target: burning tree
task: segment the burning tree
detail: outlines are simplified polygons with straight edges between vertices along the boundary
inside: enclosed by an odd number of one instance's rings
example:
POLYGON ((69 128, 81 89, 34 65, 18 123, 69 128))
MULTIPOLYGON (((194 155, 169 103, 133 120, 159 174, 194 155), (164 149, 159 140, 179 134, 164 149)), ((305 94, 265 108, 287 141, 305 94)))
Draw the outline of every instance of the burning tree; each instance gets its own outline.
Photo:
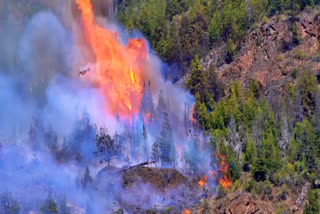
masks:
POLYGON ((154 113, 155 111, 153 102, 152 97, 151 88, 151 84, 149 80, 148 85, 145 83, 144 82, 144 87, 143 94, 141 102, 140 112, 141 112, 145 123, 151 122, 154 116, 154 113))
POLYGON ((120 154, 120 148, 116 145, 115 141, 108 133, 106 128, 102 127, 99 132, 96 136, 96 145, 97 149, 96 154, 103 159, 100 161, 104 161, 107 162, 110 167, 111 159, 120 154))

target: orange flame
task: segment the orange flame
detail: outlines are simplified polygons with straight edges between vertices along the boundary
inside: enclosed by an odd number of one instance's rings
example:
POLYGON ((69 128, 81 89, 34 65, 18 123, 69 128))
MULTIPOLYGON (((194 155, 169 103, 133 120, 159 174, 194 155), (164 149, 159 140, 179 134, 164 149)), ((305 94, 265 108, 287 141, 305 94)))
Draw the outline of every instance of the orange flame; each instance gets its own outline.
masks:
POLYGON ((81 21, 86 41, 91 48, 96 58, 96 80, 101 90, 107 101, 109 113, 113 114, 125 119, 129 118, 131 120, 132 114, 136 114, 139 112, 139 108, 142 96, 143 86, 143 74, 145 70, 145 62, 147 55, 146 40, 138 39, 129 39, 127 46, 120 44, 118 40, 118 35, 105 28, 101 27, 95 22, 92 5, 90 0, 75 0, 82 14, 81 21))
POLYGON ((221 177, 219 180, 219 184, 224 188, 227 188, 231 186, 232 184, 232 182, 225 174, 222 179, 221 177))
POLYGON ((198 180, 198 185, 201 187, 203 187, 208 184, 208 178, 205 174, 202 179, 199 181, 198 180))
POLYGON ((196 118, 196 112, 195 105, 193 105, 191 114, 190 118, 193 124, 196 124, 197 123, 196 118))
POLYGON ((186 209, 181 213, 184 214, 192 214, 191 210, 187 209, 186 209))
POLYGON ((150 112, 149 112, 145 114, 144 117, 144 122, 147 123, 151 121, 151 118, 152 116, 150 112))
POLYGON ((232 182, 229 177, 231 177, 230 175, 229 166, 225 159, 225 156, 221 154, 218 153, 217 155, 219 159, 219 171, 223 174, 223 178, 221 178, 219 179, 219 183, 223 188, 227 188, 231 186, 232 184, 232 182))

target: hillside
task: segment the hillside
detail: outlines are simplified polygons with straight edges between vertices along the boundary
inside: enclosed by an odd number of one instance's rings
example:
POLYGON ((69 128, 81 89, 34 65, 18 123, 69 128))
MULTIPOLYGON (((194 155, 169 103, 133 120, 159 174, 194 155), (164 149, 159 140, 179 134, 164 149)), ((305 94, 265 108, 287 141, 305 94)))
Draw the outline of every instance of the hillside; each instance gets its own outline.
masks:
POLYGON ((99 214, 103 213, 122 214, 239 214, 291 214, 320 214, 320 0, 54 0, 0 0, 0 45, 3 49, 0 58, 0 214, 99 214))

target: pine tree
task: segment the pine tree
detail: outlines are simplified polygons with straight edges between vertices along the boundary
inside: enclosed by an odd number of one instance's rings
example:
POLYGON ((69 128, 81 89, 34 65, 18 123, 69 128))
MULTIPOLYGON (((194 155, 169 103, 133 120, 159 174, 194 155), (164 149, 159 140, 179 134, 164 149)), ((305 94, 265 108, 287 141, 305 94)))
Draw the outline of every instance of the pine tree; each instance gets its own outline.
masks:
POLYGON ((100 127, 100 131, 96 136, 96 145, 97 149, 96 154, 103 159, 101 160, 104 161, 108 163, 109 166, 111 163, 112 158, 120 154, 120 149, 118 145, 116 145, 115 140, 111 138, 111 137, 108 133, 106 128, 102 127, 101 129, 100 127))
POLYGON ((142 133, 144 141, 144 152, 146 156, 146 159, 149 160, 149 156, 148 147, 147 143, 148 137, 145 125, 143 125, 143 133, 142 133))
POLYGON ((186 86, 190 89, 191 93, 194 95, 199 92, 201 101, 205 98, 205 76, 202 65, 201 64, 198 55, 196 55, 192 61, 191 63, 190 70, 190 74, 186 82, 186 86))
POLYGON ((320 209, 318 193, 316 191, 312 190, 310 190, 310 193, 309 193, 307 198, 308 202, 305 207, 304 210, 304 214, 316 214, 320 213, 320 209))
POLYGON ((40 209, 41 213, 42 214, 57 214, 58 212, 58 208, 56 203, 52 197, 50 192, 48 196, 48 197, 43 204, 40 209))
POLYGON ((168 113, 164 113, 164 120, 162 125, 162 129, 160 135, 159 139, 158 137, 160 151, 160 155, 161 165, 164 167, 170 167, 174 166, 175 162, 175 150, 173 140, 172 131, 169 122, 168 117, 168 113))
POLYGON ((158 140, 156 140, 156 141, 152 146, 152 152, 151 157, 152 161, 156 161, 158 164, 160 161, 160 148, 158 140))
POLYGON ((64 194, 64 196, 61 202, 59 210, 59 214, 70 214, 70 209, 67 204, 66 196, 64 194))
POLYGON ((0 195, 0 214, 18 214, 20 211, 20 206, 18 202, 12 197, 11 193, 3 193, 1 194, 0 195))
POLYGON ((85 173, 81 181, 82 187, 85 188, 89 186, 93 181, 92 176, 91 178, 89 167, 87 166, 85 170, 85 173))

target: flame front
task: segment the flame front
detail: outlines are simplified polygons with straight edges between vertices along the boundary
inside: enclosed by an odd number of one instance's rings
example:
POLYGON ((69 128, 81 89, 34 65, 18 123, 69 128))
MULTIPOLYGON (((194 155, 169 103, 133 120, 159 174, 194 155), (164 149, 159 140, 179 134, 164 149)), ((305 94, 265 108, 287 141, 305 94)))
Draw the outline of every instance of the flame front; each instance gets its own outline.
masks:
POLYGON ((105 28, 101 27, 95 22, 92 5, 90 0, 75 0, 82 14, 81 21, 86 41, 91 48, 96 57, 95 76, 97 82, 102 92, 106 99, 107 108, 110 113, 123 119, 131 119, 133 114, 137 114, 139 112, 139 108, 142 97, 143 85, 143 74, 145 70, 145 62, 147 55, 146 41, 141 39, 130 39, 127 46, 120 44, 118 40, 118 35, 105 28))
POLYGON ((204 176, 199 182, 198 180, 198 185, 201 187, 203 187, 208 184, 208 178, 205 174, 204 176))
POLYGON ((223 175, 223 177, 219 179, 219 184, 224 188, 230 187, 232 184, 232 182, 229 177, 231 177, 230 175, 229 166, 225 159, 225 156, 221 154, 217 154, 217 155, 219 159, 219 170, 223 175))

